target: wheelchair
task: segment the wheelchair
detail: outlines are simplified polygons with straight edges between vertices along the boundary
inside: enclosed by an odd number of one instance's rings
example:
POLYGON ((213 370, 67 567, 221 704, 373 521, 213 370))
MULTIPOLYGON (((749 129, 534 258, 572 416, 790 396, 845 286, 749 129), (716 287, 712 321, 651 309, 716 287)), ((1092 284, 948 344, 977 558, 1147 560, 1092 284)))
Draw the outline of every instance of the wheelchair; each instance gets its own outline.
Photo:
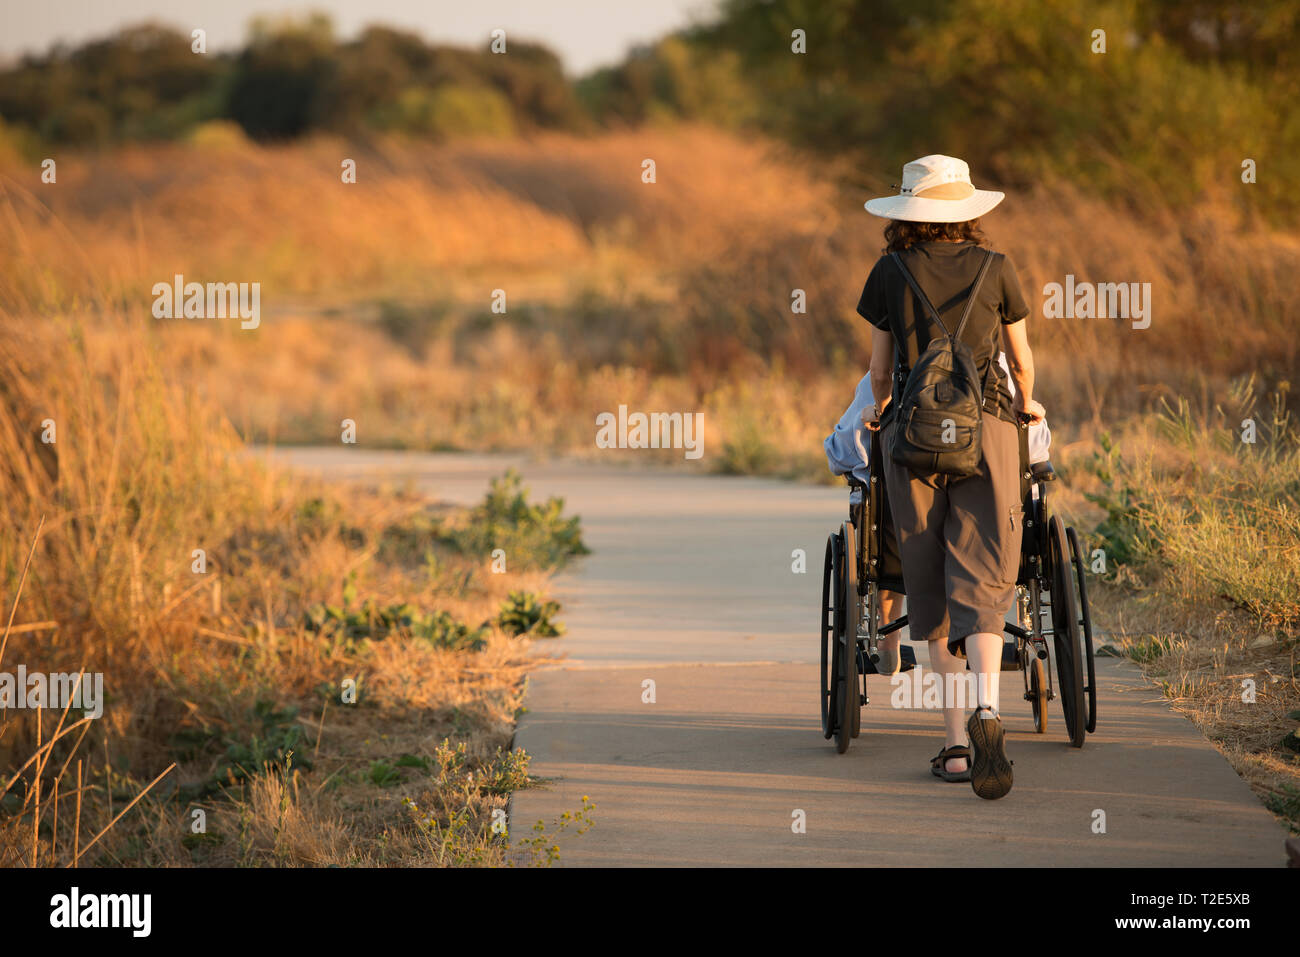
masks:
MULTIPOLYGON (((1027 428, 1022 422, 1019 428, 1024 529, 1013 611, 1016 620, 1005 622, 1005 633, 1014 640, 1004 643, 1002 671, 1022 671, 1026 698, 1031 704, 1036 733, 1047 732, 1049 702, 1060 697, 1069 744, 1078 749, 1096 726, 1096 687, 1092 629, 1085 578, 1085 566, 1076 532, 1047 510, 1047 488, 1057 478, 1049 463, 1028 464, 1027 428), (1052 657, 1059 685, 1052 681, 1052 657)), ((890 623, 882 620, 881 591, 906 594, 881 463, 880 432, 871 433, 869 481, 864 483, 849 473, 850 503, 848 519, 828 537, 825 554, 820 621, 821 723, 824 738, 834 740, 837 753, 844 753, 861 731, 861 708, 869 703, 865 676, 876 672, 878 640, 908 625, 906 613, 890 623)), ((899 649, 906 668, 916 660, 905 645, 899 649)))

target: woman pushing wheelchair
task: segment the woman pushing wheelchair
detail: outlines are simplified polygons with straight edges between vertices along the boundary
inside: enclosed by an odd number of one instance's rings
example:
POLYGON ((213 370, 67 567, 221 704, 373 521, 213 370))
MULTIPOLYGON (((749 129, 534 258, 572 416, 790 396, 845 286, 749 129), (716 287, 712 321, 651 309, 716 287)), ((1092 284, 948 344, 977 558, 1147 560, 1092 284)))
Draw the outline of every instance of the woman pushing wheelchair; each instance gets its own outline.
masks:
MULTIPOLYGON (((851 476, 854 489, 850 497, 850 504, 860 504, 863 489, 870 480, 870 439, 863 434, 868 422, 875 422, 877 418, 870 371, 859 380, 852 401, 823 443, 830 471, 836 476, 851 476)), ((1054 474, 1050 462, 1051 433, 1045 417, 1028 425, 1027 446, 1028 463, 1038 475, 1054 474)), ((890 675, 898 672, 902 630, 879 639, 880 661, 872 663, 877 674, 890 675)), ((885 622, 897 620, 903 611, 903 596, 886 589, 881 589, 881 615, 885 622)), ((999 351, 998 360, 1014 400, 1016 389, 1004 353, 999 351)), ((892 520, 888 526, 888 536, 893 539, 892 520)))
MULTIPOLYGON (((1042 423, 1045 409, 1033 398, 1034 368, 1024 323, 1029 311, 1012 264, 1005 256, 983 248, 979 219, 1004 199, 1003 193, 974 189, 965 161, 933 154, 906 164, 899 195, 869 200, 866 211, 889 220, 885 232, 886 250, 867 278, 857 309, 872 326, 871 397, 860 415, 867 430, 880 431, 881 462, 901 560, 911 638, 928 642, 932 668, 943 675, 945 746, 931 761, 931 772, 947 781, 968 781, 982 798, 1001 798, 1012 788, 1013 774, 998 708, 1004 620, 1014 595, 1023 537, 1018 422, 1042 423), (966 703, 953 697, 968 664, 975 680, 974 712, 965 721, 966 703)), ((888 675, 898 670, 898 632, 881 639, 877 670, 888 675)))

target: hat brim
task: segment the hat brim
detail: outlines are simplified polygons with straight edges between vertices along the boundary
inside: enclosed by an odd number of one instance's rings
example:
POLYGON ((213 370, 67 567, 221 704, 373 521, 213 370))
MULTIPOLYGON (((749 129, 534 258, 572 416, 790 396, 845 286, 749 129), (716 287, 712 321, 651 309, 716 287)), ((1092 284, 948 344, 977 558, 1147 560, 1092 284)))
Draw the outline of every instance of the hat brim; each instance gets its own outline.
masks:
POLYGON ((976 189, 971 196, 958 200, 949 200, 897 195, 872 199, 864 203, 864 208, 873 215, 884 218, 917 222, 964 222, 980 217, 998 205, 1005 197, 1004 192, 976 189))

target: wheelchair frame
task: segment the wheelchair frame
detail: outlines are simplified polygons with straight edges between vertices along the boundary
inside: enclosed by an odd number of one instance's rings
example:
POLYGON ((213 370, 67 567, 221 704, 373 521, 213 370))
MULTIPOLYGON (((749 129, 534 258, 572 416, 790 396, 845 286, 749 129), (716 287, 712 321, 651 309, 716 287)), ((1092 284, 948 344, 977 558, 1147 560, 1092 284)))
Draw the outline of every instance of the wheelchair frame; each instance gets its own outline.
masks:
MULTIPOLYGON (((1027 427, 1020 424, 1021 487, 1024 513, 1021 559, 1015 587, 1015 621, 1007 621, 1003 630, 1015 640, 1005 644, 1002 669, 1023 672, 1025 699, 1031 702, 1036 732, 1046 733, 1048 702, 1057 697, 1050 665, 1054 653, 1069 744, 1077 749, 1096 728, 1096 683, 1091 620, 1085 581, 1086 570, 1076 532, 1047 510, 1047 486, 1055 477, 1049 468, 1038 472, 1027 465, 1027 427)), ((881 622, 881 590, 905 594, 903 578, 885 567, 888 552, 887 493, 876 463, 881 462, 879 433, 872 433, 869 483, 847 476, 850 490, 861 490, 861 502, 851 503, 848 520, 828 536, 823 576, 820 646, 822 732, 826 739, 834 738, 837 752, 844 753, 861 729, 861 708, 869 703, 866 684, 869 663, 879 660, 878 640, 908 625, 906 613, 892 622, 881 622)))

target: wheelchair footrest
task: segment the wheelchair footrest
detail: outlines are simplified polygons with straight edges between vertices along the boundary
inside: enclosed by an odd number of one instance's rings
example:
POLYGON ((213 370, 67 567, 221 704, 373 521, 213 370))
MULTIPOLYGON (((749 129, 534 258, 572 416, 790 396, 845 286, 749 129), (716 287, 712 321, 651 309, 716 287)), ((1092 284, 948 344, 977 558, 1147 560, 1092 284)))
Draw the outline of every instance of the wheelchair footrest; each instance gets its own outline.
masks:
MULTIPOLYGON (((917 666, 914 650, 909 645, 900 645, 900 652, 901 661, 900 668, 900 673, 909 671, 917 666)), ((865 673, 869 675, 876 675, 880 674, 868 655, 863 654, 860 659, 865 661, 865 673)))

